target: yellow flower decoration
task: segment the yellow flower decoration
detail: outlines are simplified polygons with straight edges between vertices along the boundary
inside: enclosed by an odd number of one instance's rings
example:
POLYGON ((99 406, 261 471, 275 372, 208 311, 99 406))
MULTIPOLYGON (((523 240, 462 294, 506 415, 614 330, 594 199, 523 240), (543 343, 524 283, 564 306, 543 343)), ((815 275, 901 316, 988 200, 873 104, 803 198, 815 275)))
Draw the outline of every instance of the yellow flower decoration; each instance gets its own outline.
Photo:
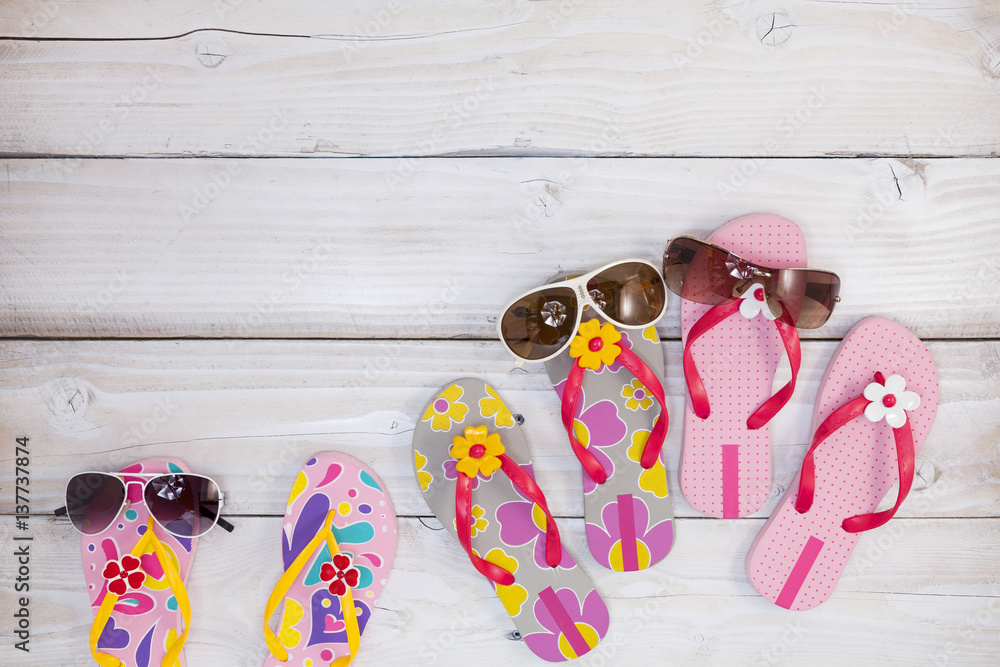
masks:
POLYGON ((423 416, 422 421, 431 421, 432 430, 439 431, 446 431, 451 428, 452 422, 461 423, 468 411, 468 406, 458 401, 462 396, 464 392, 462 388, 453 384, 445 389, 428 407, 423 416))
POLYGON ((650 325, 643 330, 642 334, 643 338, 649 340, 654 343, 659 343, 660 341, 656 330, 654 326, 650 325))
POLYGON ((478 400, 481 416, 485 418, 494 417, 494 423, 497 428, 505 428, 513 426, 514 420, 510 411, 493 389, 493 388, 487 385, 486 390, 489 396, 478 400))
POLYGON ((653 405, 653 400, 645 386, 640 380, 636 379, 629 385, 625 385, 622 389, 621 396, 627 399, 626 406, 629 410, 635 411, 640 410, 646 410, 653 405))
MULTIPOLYGON (((527 590, 519 584, 515 583, 509 586, 495 585, 497 595, 509 615, 513 617, 520 613, 523 604, 527 598, 527 590)), ((485 560, 501 567, 514 574, 518 568, 518 563, 516 559, 507 555, 501 548, 494 548, 487 553, 485 560)))
POLYGON ((486 425, 478 427, 466 427, 465 432, 465 437, 455 435, 450 452, 451 456, 459 461, 456 465, 456 469, 473 479, 480 473, 488 479, 502 464, 498 457, 504 453, 505 449, 497 433, 489 434, 486 425))
POLYGON ((599 370, 604 365, 610 365, 614 363, 621 352, 621 348, 618 344, 622 336, 611 323, 607 322, 600 326, 595 318, 582 323, 579 327, 577 336, 571 341, 569 354, 571 358, 576 358, 581 367, 599 370))
MULTIPOLYGON (((642 471, 639 477, 639 486, 641 490, 648 492, 659 498, 664 498, 668 496, 668 491, 665 467, 658 457, 653 466, 642 471)), ((651 431, 638 430, 632 434, 632 443, 627 452, 629 459, 636 462, 641 462, 642 455, 651 431)))
POLYGON ((427 458, 418 451, 414 449, 415 468, 419 485, 420 485, 422 491, 426 491, 428 488, 433 478, 431 474, 423 469, 427 462, 427 458))

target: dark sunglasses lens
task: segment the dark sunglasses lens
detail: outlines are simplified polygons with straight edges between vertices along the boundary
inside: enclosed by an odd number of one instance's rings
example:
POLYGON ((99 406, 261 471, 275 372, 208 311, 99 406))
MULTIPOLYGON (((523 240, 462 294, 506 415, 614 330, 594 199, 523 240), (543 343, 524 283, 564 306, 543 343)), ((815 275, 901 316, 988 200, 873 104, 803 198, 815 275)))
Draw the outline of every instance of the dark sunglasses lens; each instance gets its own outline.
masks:
POLYGON ((66 497, 67 513, 75 527, 81 532, 87 535, 96 535, 107 529, 115 520, 124 503, 126 492, 124 483, 116 477, 100 473, 82 473, 71 478, 67 486, 66 497))
POLYGON ((655 268, 640 262, 624 262, 605 269, 596 275, 588 282, 587 289, 591 298, 607 317, 627 326, 639 326, 651 324, 662 314, 666 299, 666 289, 662 278, 655 268))
POLYGON ((820 327, 829 319, 840 291, 840 278, 833 273, 805 269, 777 270, 771 286, 774 297, 784 305, 797 328, 810 329, 820 327))
POLYGON ((664 253, 663 268, 664 279, 669 290, 687 300, 710 305, 717 305, 738 296, 735 289, 737 283, 746 283, 744 263, 726 251, 693 238, 681 237, 671 241, 664 253))
POLYGON ((220 507, 220 491, 213 481, 203 476, 190 474, 165 474, 149 480, 144 489, 144 501, 152 516, 169 532, 180 537, 196 537, 204 534, 215 524, 220 507))
POLYGON ((532 293, 514 303, 502 315, 500 328, 503 341, 514 354, 525 360, 539 360, 557 352, 574 333, 578 304, 574 291, 567 287, 546 287, 532 293))

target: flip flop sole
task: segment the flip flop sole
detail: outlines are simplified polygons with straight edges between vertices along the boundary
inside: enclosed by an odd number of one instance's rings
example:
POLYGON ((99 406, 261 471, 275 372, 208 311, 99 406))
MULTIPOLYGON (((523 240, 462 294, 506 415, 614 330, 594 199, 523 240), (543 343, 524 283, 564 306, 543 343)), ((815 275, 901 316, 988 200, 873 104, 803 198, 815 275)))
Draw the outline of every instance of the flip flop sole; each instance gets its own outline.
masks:
MULTIPOLYGON (((374 611, 376 603, 387 581, 395 553, 397 538, 396 516, 389 496, 377 475, 362 462, 338 452, 321 452, 313 456, 298 473, 289 497, 283 521, 281 541, 283 565, 286 570, 322 527, 330 511, 337 511, 331 528, 341 552, 351 556, 353 565, 360 573, 359 584, 351 589, 360 633, 362 637, 374 611)), ((327 583, 320 578, 322 566, 332 561, 329 545, 323 544, 305 566, 301 575, 285 595, 276 636, 289 655, 289 662, 282 662, 269 655, 265 661, 265 667, 292 664, 326 664, 350 653, 339 597, 329 591, 327 583)))
MULTIPOLYGON (((143 667, 158 666, 172 644, 183 630, 183 620, 176 600, 159 561, 151 548, 140 556, 140 568, 146 577, 139 589, 127 591, 116 603, 97 643, 98 650, 119 659, 127 667, 143 667)), ((131 552, 147 529, 149 511, 143 500, 140 483, 128 483, 127 488, 128 507, 109 529, 98 535, 82 537, 82 554, 84 574, 95 616, 108 591, 108 583, 103 574, 107 562, 117 561, 131 552)), ((157 536, 177 568, 182 581, 186 582, 193 562, 198 539, 177 538, 154 523, 157 536)), ((123 468, 120 473, 180 473, 189 471, 181 461, 168 458, 148 458, 123 468)), ((179 661, 182 667, 186 664, 182 651, 179 661)))
MULTIPOLYGON (((849 517, 873 512, 898 480, 895 443, 891 428, 885 421, 874 423, 862 416, 833 432, 814 452, 816 488, 811 509, 802 515, 795 509, 799 480, 797 476, 758 535, 747 556, 746 569, 749 580, 762 596, 791 611, 813 608, 830 597, 861 534, 846 532, 840 524, 849 517)), ((908 414, 915 452, 921 448, 931 428, 937 409, 937 376, 932 357, 921 341, 904 327, 886 318, 868 317, 854 326, 835 352, 822 381, 816 403, 812 432, 835 410, 861 394, 877 373, 901 375, 906 381, 906 390, 919 394, 920 406, 908 414)))
MULTIPOLYGON (((709 398, 711 413, 705 420, 695 414, 689 397, 685 402, 684 430, 679 468, 681 491, 693 508, 703 514, 720 518, 737 518, 753 514, 768 500, 771 483, 770 433, 768 424, 756 430, 747 429, 746 420, 771 394, 774 374, 785 353, 780 337, 773 323, 760 315, 749 320, 737 312, 702 335, 692 347, 692 354, 709 398)), ((776 215, 762 214, 740 217, 720 227, 707 240, 741 256, 749 262, 775 268, 805 267, 807 263, 805 240, 797 224, 776 215)), ((686 344, 689 331, 713 306, 683 300, 681 305, 682 343, 686 344)))
MULTIPOLYGON (((608 631, 609 612, 592 582, 563 545, 561 562, 554 568, 545 563, 545 514, 499 470, 486 478, 480 473, 472 482, 472 549, 481 557, 511 572, 516 577, 512 586, 491 585, 531 652, 548 661, 559 662, 579 657, 592 650, 608 631)), ((467 427, 483 427, 499 435, 507 455, 533 478, 531 461, 525 439, 510 410, 491 386, 477 378, 462 378, 444 388, 429 402, 414 431, 413 452, 417 481, 432 512, 457 541, 455 499, 458 462, 449 454, 455 437, 464 435, 467 427)), ((460 549, 455 556, 471 568, 467 555, 460 549)))

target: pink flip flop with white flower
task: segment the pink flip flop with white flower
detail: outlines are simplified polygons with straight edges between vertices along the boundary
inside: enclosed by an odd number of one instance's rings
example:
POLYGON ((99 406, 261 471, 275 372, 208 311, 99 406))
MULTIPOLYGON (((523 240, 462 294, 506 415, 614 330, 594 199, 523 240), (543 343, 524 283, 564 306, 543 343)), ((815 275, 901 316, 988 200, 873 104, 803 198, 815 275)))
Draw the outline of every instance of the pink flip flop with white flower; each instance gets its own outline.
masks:
POLYGON ((836 351, 821 384, 813 420, 813 438, 799 473, 754 541, 746 561, 746 572, 756 591, 779 606, 792 610, 812 609, 830 597, 862 532, 881 526, 894 516, 910 489, 914 473, 914 457, 928 436, 937 408, 937 375, 932 357, 921 341, 901 325, 880 317, 868 317, 854 326, 836 351), (898 481, 899 489, 894 507, 876 513, 880 501, 898 481))
MULTIPOLYGON (((721 518, 746 517, 761 508, 771 495, 770 419, 785 405, 794 390, 800 359, 799 340, 795 325, 775 317, 766 303, 763 285, 757 282, 737 299, 716 306, 682 299, 681 316, 685 379, 688 387, 678 479, 684 496, 694 509, 705 515, 721 518), (789 360, 792 372, 791 381, 774 393, 773 380, 782 357, 789 360)), ((706 241, 721 247, 749 263, 780 270, 807 266, 806 242, 796 223, 774 214, 754 214, 732 220, 712 233, 706 241)))

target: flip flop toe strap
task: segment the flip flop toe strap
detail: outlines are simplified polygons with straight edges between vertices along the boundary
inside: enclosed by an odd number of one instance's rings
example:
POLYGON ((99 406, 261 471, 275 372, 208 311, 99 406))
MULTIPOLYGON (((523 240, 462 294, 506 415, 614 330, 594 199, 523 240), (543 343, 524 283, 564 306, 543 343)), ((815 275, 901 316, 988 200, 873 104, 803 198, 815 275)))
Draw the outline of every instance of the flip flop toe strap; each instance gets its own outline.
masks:
MULTIPOLYGON (((147 529, 130 554, 138 559, 151 545, 181 612, 184 628, 182 633, 169 648, 161 661, 161 667, 172 667, 178 659, 186 641, 190 625, 190 603, 185 587, 166 550, 155 534, 153 518, 149 517, 147 529)), ((124 663, 115 657, 97 650, 97 643, 120 597, 108 590, 97 612, 90 632, 89 645, 94 660, 102 667, 124 667, 124 663)))
MULTIPOLYGON (((694 412, 700 419, 707 419, 710 415, 710 405, 707 392, 698 372, 692 354, 692 347, 696 340, 726 319, 740 310, 740 299, 715 306, 705 313, 689 330, 683 352, 683 368, 689 395, 694 412)), ((794 391, 801 362, 801 353, 799 337, 796 329, 785 306, 782 303, 782 316, 773 320, 789 360, 791 375, 790 381, 758 407, 747 419, 747 427, 751 430, 757 430, 769 422, 790 399, 794 391)))
MULTIPOLYGON (((669 422, 663 387, 659 380, 650 368, 638 355, 628 348, 621 347, 616 359, 635 377, 639 380, 660 405, 661 411, 645 444, 641 458, 641 466, 645 469, 651 469, 657 461, 663 445, 669 422)), ((604 484, 607 480, 607 473, 593 454, 576 437, 574 423, 585 370, 576 358, 570 371, 562 394, 561 417, 570 441, 571 447, 587 473, 596 484, 604 484)))
MULTIPOLYGON (((280 603, 287 595, 291 587, 298 579, 302 571, 311 560, 324 541, 329 548, 332 557, 340 553, 339 546, 331 528, 336 511, 331 509, 324 521, 323 526, 302 550, 283 574, 272 591, 266 604, 264 619, 265 640, 271 654, 280 661, 287 662, 289 658, 286 648, 281 644, 268 622, 280 603)), ((349 653, 331 662, 329 667, 346 667, 351 664, 360 647, 360 634, 351 587, 347 586, 345 595, 340 596, 343 619, 347 636, 349 653)))
MULTIPOLYGON (((456 481, 456 528, 459 540, 474 566, 479 572, 498 585, 511 586, 515 581, 514 575, 506 569, 484 559, 473 552, 471 544, 472 526, 475 522, 472 512, 472 478, 460 472, 456 481)), ((543 511, 546 522, 546 562, 551 567, 557 567, 562 559, 562 548, 557 525, 548 507, 544 495, 531 476, 506 454, 499 454, 500 470, 504 472, 514 485, 543 511)))
MULTIPOLYGON (((912 433, 908 418, 899 428, 892 428, 895 443, 899 480, 899 487, 896 503, 892 508, 879 512, 859 515, 847 518, 842 523, 843 529, 849 533, 858 533, 876 528, 886 523, 895 515, 912 486, 915 464, 915 457, 912 433)), ((810 447, 804 459, 800 473, 799 488, 794 507, 798 513, 804 514, 811 508, 814 500, 816 483, 814 452, 819 445, 843 426, 864 414, 865 410, 872 401, 862 396, 841 406, 827 417, 816 430, 810 447)))

